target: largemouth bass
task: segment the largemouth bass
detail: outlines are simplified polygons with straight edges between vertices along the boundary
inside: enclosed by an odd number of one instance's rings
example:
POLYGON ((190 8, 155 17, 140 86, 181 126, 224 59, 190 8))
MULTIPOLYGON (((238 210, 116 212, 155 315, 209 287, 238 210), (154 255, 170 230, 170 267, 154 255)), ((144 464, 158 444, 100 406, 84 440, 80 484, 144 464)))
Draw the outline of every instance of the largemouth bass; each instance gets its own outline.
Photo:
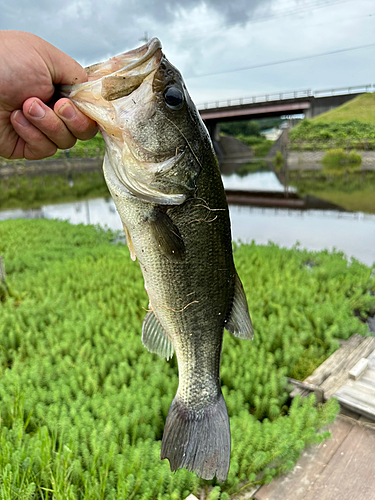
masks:
POLYGON ((149 309, 143 322, 142 341, 148 350, 168 359, 176 352, 179 372, 179 386, 167 416, 161 448, 161 459, 169 458, 171 469, 185 468, 205 479, 225 480, 229 469, 230 453, 230 433, 228 416, 220 385, 220 362, 224 327, 235 336, 251 340, 253 333, 246 298, 233 262, 229 213, 217 160, 207 131, 189 95, 180 73, 163 55, 160 42, 154 38, 142 47, 87 68, 89 82, 63 88, 63 92, 86 114, 98 122, 106 144, 106 150, 103 167, 105 179, 121 219, 132 259, 138 258, 149 299, 149 309))

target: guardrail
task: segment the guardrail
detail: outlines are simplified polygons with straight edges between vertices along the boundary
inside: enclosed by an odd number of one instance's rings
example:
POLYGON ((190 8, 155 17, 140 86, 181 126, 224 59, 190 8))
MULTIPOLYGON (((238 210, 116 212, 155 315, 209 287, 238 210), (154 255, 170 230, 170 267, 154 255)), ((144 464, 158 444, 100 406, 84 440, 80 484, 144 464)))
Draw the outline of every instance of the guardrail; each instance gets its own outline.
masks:
POLYGON ((257 95, 245 97, 224 100, 220 100, 202 103, 197 105, 198 110, 213 109, 222 107, 239 106, 247 104, 251 104, 262 103, 272 101, 278 101, 290 99, 317 97, 326 97, 340 95, 346 95, 356 93, 360 93, 375 92, 375 84, 365 84, 367 85, 354 86, 323 90, 314 91, 310 89, 289 91, 278 92, 261 95, 257 95))

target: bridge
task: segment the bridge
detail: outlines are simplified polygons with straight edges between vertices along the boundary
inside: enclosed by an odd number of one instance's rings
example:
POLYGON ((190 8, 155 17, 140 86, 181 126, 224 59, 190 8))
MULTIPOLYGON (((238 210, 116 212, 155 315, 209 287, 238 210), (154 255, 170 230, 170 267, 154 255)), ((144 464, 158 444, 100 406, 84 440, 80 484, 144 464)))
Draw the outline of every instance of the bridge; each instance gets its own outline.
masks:
POLYGON ((375 83, 365 85, 334 89, 313 91, 309 89, 266 94, 220 101, 208 102, 198 105, 198 109, 202 118, 206 125, 214 144, 216 150, 219 156, 220 149, 220 133, 219 122, 236 121, 295 115, 304 114, 306 118, 312 118, 339 106, 361 94, 375 91, 375 83))
POLYGON ((206 123, 211 121, 222 122, 229 121, 264 118, 277 116, 299 114, 304 113, 307 118, 312 118, 322 113, 339 106, 344 103, 363 93, 375 91, 375 84, 369 84, 365 85, 334 89, 313 91, 309 89, 273 93, 242 98, 231 99, 220 101, 208 102, 197 105, 202 118, 206 123))

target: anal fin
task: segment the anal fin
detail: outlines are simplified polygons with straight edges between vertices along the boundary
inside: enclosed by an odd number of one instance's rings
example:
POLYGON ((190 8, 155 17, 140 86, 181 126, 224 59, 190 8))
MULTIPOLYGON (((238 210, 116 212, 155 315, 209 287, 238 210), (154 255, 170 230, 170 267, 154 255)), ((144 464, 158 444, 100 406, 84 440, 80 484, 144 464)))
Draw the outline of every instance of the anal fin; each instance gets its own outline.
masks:
POLYGON ((150 352, 158 354, 161 357, 165 357, 167 360, 173 357, 174 350, 173 345, 171 340, 160 323, 157 317, 153 311, 149 311, 145 316, 142 327, 142 343, 150 352))
POLYGON ((240 279, 236 272, 233 303, 229 318, 225 326, 226 330, 228 331, 238 338, 252 340, 254 335, 253 329, 248 309, 248 306, 244 290, 240 279))

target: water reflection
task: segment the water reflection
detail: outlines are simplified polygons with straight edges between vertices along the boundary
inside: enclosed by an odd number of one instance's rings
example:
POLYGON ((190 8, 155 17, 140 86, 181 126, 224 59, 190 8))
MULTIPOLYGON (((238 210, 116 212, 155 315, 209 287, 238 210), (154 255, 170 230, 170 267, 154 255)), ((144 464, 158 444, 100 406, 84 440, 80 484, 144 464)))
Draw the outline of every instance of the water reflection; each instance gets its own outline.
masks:
POLYGON ((349 257, 354 257, 364 263, 371 265, 375 262, 375 215, 370 215, 359 213, 313 210, 306 210, 302 211, 279 209, 262 209, 253 207, 237 206, 231 205, 230 209, 234 239, 239 239, 244 242, 249 242, 253 239, 257 244, 265 244, 270 241, 288 248, 299 242, 301 248, 305 248, 311 250, 334 249, 342 251, 349 257))
MULTIPOLYGON (((259 244, 265 244, 270 241, 289 248, 299 242, 301 247, 312 250, 333 249, 341 250, 349 257, 354 257, 370 266, 375 260, 375 215, 368 215, 360 213, 309 210, 261 209, 253 207, 230 205, 233 240, 238 241, 249 242, 253 240, 259 244)), ((54 218, 68 220, 74 224, 85 223, 97 224, 115 230, 122 230, 121 222, 112 199, 101 198, 77 202, 43 206, 40 210, 9 210, 0 212, 0 220, 12 218, 54 218)), ((263 176, 259 175, 252 178, 251 185, 259 189, 258 181, 262 185, 274 188, 272 176, 268 175, 263 176)))
MULTIPOLYGON (((235 174, 222 176, 224 187, 227 190, 263 191, 266 192, 285 192, 285 187, 279 180, 274 172, 263 172, 254 172, 244 176, 240 176, 235 174)), ((295 192, 296 188, 290 187, 289 190, 295 192)))

